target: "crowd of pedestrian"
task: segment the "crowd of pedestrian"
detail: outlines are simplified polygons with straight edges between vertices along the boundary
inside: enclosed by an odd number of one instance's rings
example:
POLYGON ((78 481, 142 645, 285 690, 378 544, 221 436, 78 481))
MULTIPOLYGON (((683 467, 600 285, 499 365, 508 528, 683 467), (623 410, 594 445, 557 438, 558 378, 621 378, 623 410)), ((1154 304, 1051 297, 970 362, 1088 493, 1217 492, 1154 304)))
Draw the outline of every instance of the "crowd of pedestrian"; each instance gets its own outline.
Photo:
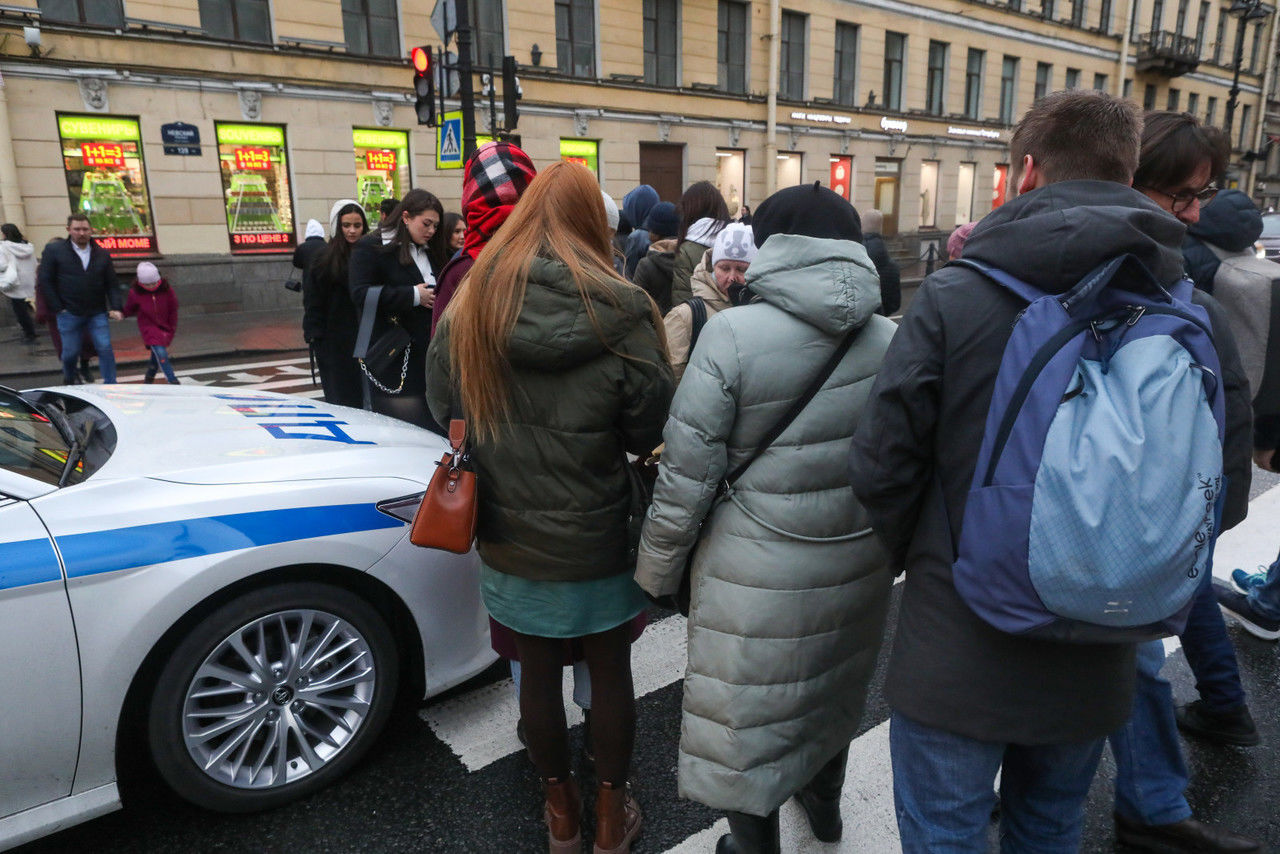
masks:
MULTIPOLYGON (((629 851, 644 822, 628 782, 637 721, 629 653, 653 602, 688 614, 688 648, 678 765, 680 794, 729 816, 718 853, 780 851, 779 806, 795 796, 817 840, 840 840, 842 783, 885 632, 893 577, 905 575, 885 681, 896 814, 904 852, 985 851, 994 813, 1005 852, 1078 851, 1086 796, 1108 740, 1116 761, 1116 838, 1138 850, 1246 852, 1261 844, 1193 816, 1177 731, 1240 747, 1259 743, 1222 612, 1262 639, 1280 639, 1280 557, 1263 572, 1234 571, 1230 587, 1212 581, 1213 541, 1245 517, 1252 465, 1280 471, 1280 267, 1253 255, 1262 220, 1245 194, 1216 188, 1230 151, 1224 135, 1186 113, 1147 112, 1102 92, 1069 90, 1036 101, 1010 140, 1010 200, 978 222, 959 225, 946 244, 950 263, 923 280, 901 318, 900 274, 881 237, 882 219, 818 184, 781 189, 735 220, 716 186, 701 180, 672 202, 642 184, 614 203, 584 166, 558 161, 539 170, 516 144, 490 141, 466 161, 460 213, 421 188, 389 202, 374 222, 354 199, 336 200, 326 227, 312 220, 294 261, 303 270, 304 328, 328 402, 369 409, 434 431, 461 418, 479 485, 477 546, 494 647, 511 660, 521 714, 519 731, 543 785, 549 851, 577 853, 590 826, 596 854, 629 851), (574 774, 560 681, 572 665, 596 784, 590 812, 574 774), (1178 635, 1201 696, 1179 709, 1161 672, 1166 636, 1178 635)), ((116 379, 107 320, 136 315, 155 374, 177 383, 169 359, 178 299, 154 265, 143 262, 124 303, 109 256, 91 241, 88 219, 75 213, 39 260, 16 227, 3 225, 0 283, 28 339, 36 335, 26 300, 35 295, 58 330, 65 381, 81 381, 91 345, 107 382, 116 379)))

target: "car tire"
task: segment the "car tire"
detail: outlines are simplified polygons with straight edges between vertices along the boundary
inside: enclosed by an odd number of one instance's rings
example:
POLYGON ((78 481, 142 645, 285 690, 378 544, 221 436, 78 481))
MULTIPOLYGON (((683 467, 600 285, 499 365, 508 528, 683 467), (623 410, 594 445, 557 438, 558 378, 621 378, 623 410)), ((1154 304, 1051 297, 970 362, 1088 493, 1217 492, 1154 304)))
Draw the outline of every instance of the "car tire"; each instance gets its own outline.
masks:
POLYGON ((190 627, 170 652, 151 693, 147 722, 148 746, 160 776, 181 797, 203 808, 226 812, 249 812, 276 807, 321 789, 346 773, 367 751, 390 716, 399 683, 399 653, 386 621, 373 606, 346 589, 319 583, 283 583, 248 592, 223 605, 190 627))

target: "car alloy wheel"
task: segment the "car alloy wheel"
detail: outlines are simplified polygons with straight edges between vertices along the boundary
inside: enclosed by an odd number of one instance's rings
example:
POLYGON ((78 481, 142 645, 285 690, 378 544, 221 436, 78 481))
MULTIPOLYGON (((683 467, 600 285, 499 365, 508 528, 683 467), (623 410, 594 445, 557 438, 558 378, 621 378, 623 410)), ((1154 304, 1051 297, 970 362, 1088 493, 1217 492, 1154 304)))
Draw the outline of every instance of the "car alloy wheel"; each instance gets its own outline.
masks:
POLYGON ((150 716, 152 753, 163 776, 178 793, 197 804, 215 809, 243 811, 272 807, 319 788, 341 774, 365 750, 388 716, 397 681, 398 657, 386 623, 375 610, 346 591, 318 584, 291 584, 258 590, 229 603, 204 620, 178 645, 156 684, 150 716))

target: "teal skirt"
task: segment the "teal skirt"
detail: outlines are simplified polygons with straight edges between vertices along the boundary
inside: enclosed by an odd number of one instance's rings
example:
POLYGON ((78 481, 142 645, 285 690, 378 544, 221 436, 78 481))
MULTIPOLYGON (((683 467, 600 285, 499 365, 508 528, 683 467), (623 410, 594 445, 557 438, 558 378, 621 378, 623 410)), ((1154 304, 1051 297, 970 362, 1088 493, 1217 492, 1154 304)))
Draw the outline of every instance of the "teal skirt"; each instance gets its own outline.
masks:
POLYGON ((624 573, 606 578, 586 581, 534 581, 503 573, 481 564, 481 592, 487 610, 495 621, 521 634, 554 638, 574 638, 606 631, 631 620, 648 606, 647 600, 631 573, 624 573))

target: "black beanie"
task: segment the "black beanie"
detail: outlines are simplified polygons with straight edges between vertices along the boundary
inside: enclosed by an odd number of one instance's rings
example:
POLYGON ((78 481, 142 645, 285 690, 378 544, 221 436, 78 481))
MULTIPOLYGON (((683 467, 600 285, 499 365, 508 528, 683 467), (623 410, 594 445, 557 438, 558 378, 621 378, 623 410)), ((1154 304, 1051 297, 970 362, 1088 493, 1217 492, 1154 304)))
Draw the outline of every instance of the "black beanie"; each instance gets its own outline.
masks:
POLYGON ((850 202, 818 182, 812 185, 800 185, 780 190, 767 198, 756 208, 752 220, 755 244, 760 248, 771 234, 791 234, 818 238, 841 239, 862 242, 860 217, 850 202))

